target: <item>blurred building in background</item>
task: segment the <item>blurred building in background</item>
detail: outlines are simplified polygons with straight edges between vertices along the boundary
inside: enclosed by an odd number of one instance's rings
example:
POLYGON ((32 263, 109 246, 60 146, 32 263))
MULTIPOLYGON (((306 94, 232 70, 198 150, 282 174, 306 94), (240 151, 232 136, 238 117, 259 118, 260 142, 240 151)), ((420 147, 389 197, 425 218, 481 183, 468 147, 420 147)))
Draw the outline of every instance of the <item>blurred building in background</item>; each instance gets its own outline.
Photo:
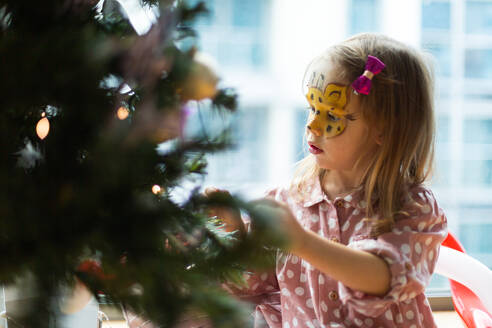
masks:
MULTIPOLYGON (((235 149, 211 157, 206 185, 215 185, 251 197, 258 197, 268 187, 286 183, 291 175, 294 164, 308 153, 303 140, 307 108, 301 85, 303 74, 310 60, 329 46, 359 32, 380 32, 431 53, 435 57, 436 80, 436 105, 438 124, 437 168, 432 187, 449 220, 449 227, 458 237, 472 256, 492 267, 492 158, 492 0, 419 0, 405 1, 383 0, 342 0, 336 1, 314 0, 208 0, 212 15, 201 20, 197 26, 200 33, 201 50, 215 58, 225 84, 236 86, 240 96, 239 114, 225 120, 233 129, 237 144, 235 149)), ((211 132, 219 119, 212 112, 200 109, 202 124, 211 132)), ((435 277, 431 285, 434 289, 447 286, 445 279, 435 277)), ((197 114, 190 121, 191 128, 202 128, 197 114)))

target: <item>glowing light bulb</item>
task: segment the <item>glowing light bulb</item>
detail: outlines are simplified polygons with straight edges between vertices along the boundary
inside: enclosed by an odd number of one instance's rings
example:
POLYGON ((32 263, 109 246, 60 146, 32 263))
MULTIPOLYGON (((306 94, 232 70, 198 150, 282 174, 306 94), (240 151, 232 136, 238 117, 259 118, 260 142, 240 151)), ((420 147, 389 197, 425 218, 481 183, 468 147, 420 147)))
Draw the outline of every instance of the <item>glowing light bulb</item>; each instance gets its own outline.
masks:
POLYGON ((129 110, 126 108, 122 106, 123 107, 118 108, 117 113, 117 117, 121 120, 122 120, 126 119, 129 115, 129 110))
POLYGON ((158 185, 154 185, 152 188, 152 192, 157 195, 157 194, 161 192, 161 187, 158 185))
POLYGON ((45 112, 43 112, 41 116, 43 117, 38 121, 38 122, 36 126, 36 132, 39 138, 42 140, 48 135, 50 128, 50 124, 48 118, 44 116, 46 116, 45 112))

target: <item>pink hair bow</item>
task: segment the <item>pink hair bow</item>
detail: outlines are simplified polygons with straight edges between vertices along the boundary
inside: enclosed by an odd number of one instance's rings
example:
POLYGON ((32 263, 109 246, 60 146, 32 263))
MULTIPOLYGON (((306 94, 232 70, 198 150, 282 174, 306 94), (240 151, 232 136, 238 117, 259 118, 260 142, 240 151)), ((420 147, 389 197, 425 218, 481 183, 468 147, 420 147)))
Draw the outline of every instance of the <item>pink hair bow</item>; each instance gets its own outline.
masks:
POLYGON ((370 91, 372 83, 372 78, 383 70, 385 66, 383 62, 376 57, 369 55, 366 64, 364 73, 355 80, 352 84, 352 86, 356 93, 368 95, 370 91))

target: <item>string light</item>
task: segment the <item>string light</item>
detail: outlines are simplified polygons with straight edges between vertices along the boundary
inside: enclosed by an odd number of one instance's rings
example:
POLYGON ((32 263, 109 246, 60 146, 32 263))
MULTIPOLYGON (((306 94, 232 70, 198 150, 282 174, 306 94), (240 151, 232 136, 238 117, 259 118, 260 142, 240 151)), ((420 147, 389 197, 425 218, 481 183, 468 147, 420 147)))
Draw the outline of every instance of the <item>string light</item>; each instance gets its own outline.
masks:
POLYGON ((158 185, 154 185, 152 188, 152 192, 157 195, 158 194, 161 192, 161 187, 158 185))
POLYGON ((117 117, 121 120, 125 120, 129 115, 129 110, 126 108, 122 106, 118 108, 117 113, 117 117))
POLYGON ((48 135, 50 128, 50 124, 45 112, 44 111, 41 115, 42 117, 38 122, 36 126, 36 132, 39 138, 42 140, 48 135))

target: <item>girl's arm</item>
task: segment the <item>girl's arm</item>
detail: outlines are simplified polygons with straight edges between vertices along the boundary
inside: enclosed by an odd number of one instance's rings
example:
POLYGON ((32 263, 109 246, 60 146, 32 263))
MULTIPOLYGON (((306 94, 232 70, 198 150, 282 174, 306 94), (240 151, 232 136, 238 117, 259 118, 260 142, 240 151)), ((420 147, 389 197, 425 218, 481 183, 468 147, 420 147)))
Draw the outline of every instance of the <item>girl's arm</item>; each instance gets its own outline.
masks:
POLYGON ((388 265, 383 259, 371 253, 347 247, 345 245, 333 242, 322 237, 311 231, 304 230, 293 215, 290 209, 286 204, 277 202, 272 200, 264 200, 257 203, 261 206, 271 206, 276 213, 271 213, 282 220, 279 224, 282 231, 290 242, 288 250, 307 261, 316 268, 347 286, 353 289, 374 295, 382 295, 386 294, 390 287, 391 275, 388 265))
POLYGON ((371 253, 351 248, 324 238, 313 232, 305 230, 300 226, 301 230, 295 240, 291 245, 290 251, 307 261, 316 268, 352 289, 379 296, 385 295, 390 288, 391 274, 388 264, 380 257, 371 253))

